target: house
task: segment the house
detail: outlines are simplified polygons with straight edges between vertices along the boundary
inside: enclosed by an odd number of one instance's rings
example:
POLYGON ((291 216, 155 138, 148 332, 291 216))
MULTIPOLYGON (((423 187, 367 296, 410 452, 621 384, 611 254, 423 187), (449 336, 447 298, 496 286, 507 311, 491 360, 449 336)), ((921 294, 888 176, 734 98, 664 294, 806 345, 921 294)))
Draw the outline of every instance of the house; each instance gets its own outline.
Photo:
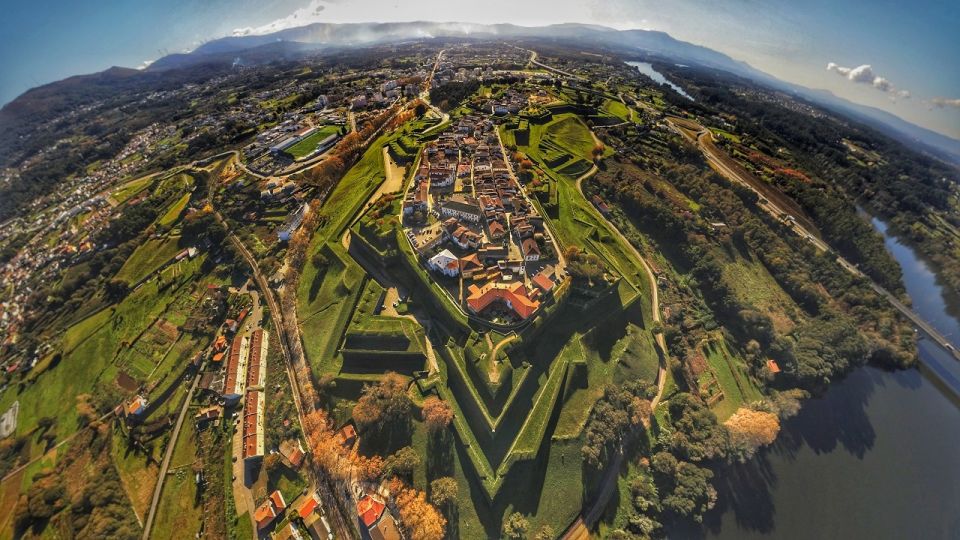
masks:
POLYGON ((242 456, 245 461, 251 461, 264 457, 264 433, 265 393, 260 390, 247 392, 243 409, 242 456))
POLYGON ((196 423, 199 427, 208 424, 209 422, 219 420, 223 412, 222 406, 214 405, 200 410, 194 417, 196 423))
POLYGON ((781 372, 781 369, 776 361, 772 359, 768 359, 766 363, 767 367, 771 374, 775 375, 781 372))
POLYGON ((318 512, 313 512, 303 519, 304 527, 306 528, 311 540, 333 540, 333 536, 330 527, 325 518, 318 512))
POLYGON ((234 403, 240 399, 243 395, 246 378, 247 359, 249 351, 249 340, 247 336, 236 335, 234 338, 230 349, 227 366, 227 370, 224 387, 223 394, 224 399, 229 403, 234 403))
POLYGON ((358 516, 371 540, 402 540, 400 533, 395 520, 392 515, 383 502, 368 494, 359 500, 357 504, 358 516))
POLYGON ((459 271, 459 262, 456 256, 448 250, 445 249, 428 260, 428 266, 435 271, 439 272, 450 277, 454 277, 458 275, 459 271))
POLYGON ((521 249, 525 261, 532 262, 539 260, 540 256, 540 249, 535 239, 530 237, 524 239, 521 245, 521 249))
POLYGON ((555 286, 555 282, 542 272, 539 273, 531 279, 532 283, 545 294, 551 292, 555 286))
POLYGON ((271 524, 277 516, 281 514, 286 507, 286 504, 281 493, 277 490, 272 493, 254 512, 254 520, 256 521, 258 530, 262 530, 271 524))
POLYGON ((247 364, 247 377, 246 384, 247 388, 258 387, 262 387, 266 377, 266 362, 269 337, 269 333, 265 333, 262 328, 258 328, 251 333, 249 350, 247 364))
POLYGON ((292 522, 288 522, 286 525, 272 535, 272 540, 305 540, 305 536, 301 532, 299 528, 292 522))
POLYGON ((293 234, 300 226, 304 220, 307 212, 309 209, 309 204, 304 204, 293 213, 289 215, 285 221, 278 230, 277 235, 278 240, 285 243, 291 239, 293 234))
POLYGON ((490 282, 480 287, 474 284, 468 288, 467 304, 471 311, 479 314, 495 303, 501 304, 511 310, 522 320, 529 318, 539 307, 539 301, 530 299, 524 284, 520 282, 505 283, 497 282, 490 282))
POLYGON ((347 451, 353 450, 352 449, 357 440, 357 432, 352 424, 346 424, 336 433, 335 438, 338 444, 347 451))
POLYGON ((460 264, 460 274, 465 278, 470 278, 476 273, 482 271, 484 267, 476 253, 472 253, 464 257, 460 258, 459 262, 460 264))
POLYGON ((609 206, 597 195, 592 196, 592 201, 595 206, 604 216, 609 216, 610 212, 609 206))
POLYGON ((481 238, 478 234, 462 226, 458 226, 450 235, 451 241, 461 249, 474 249, 479 245, 481 238))
POLYGON ((147 400, 143 396, 137 395, 125 408, 126 416, 138 416, 143 413, 146 409, 147 405, 147 400))
POLYGON ((293 440, 286 440, 280 443, 279 448, 279 453, 283 461, 286 465, 294 470, 299 470, 303 463, 305 456, 305 452, 299 439, 293 440))
POLYGON ((488 223, 488 233, 491 239, 498 240, 504 237, 506 233, 506 230, 504 226, 499 220, 493 220, 488 223))

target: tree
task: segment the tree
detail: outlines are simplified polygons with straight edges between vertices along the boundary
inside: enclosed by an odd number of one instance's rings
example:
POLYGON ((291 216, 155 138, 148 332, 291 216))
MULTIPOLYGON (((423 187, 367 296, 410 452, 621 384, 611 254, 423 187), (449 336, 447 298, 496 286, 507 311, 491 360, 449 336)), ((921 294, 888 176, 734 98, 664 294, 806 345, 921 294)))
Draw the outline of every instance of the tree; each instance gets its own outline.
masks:
POLYGON ((366 385, 363 389, 361 397, 353 410, 353 417, 362 428, 373 427, 381 430, 389 425, 409 419, 411 404, 406 391, 408 381, 402 376, 393 372, 387 372, 379 383, 375 385, 366 385))
POLYGON ((604 144, 599 142, 594 145, 591 151, 592 156, 595 161, 599 159, 603 154, 605 152, 606 148, 604 144))
POLYGON ((534 540, 554 540, 556 537, 555 531, 548 525, 543 525, 536 533, 534 536, 534 540))
POLYGON ((669 401, 669 411, 674 431, 670 436, 670 446, 679 456, 696 462, 723 456, 728 446, 728 432, 718 424, 715 414, 695 397, 687 393, 679 393, 669 401))
POLYGON ((424 402, 422 409, 423 418, 431 432, 437 432, 447 428, 451 422, 454 416, 454 412, 449 404, 435 396, 428 396, 424 402))
POLYGON ((384 462, 384 468, 387 474, 392 474, 403 477, 408 480, 412 477, 413 473, 421 463, 421 459, 417 452, 410 446, 405 446, 389 457, 384 462))
POLYGON ((430 496, 432 503, 441 508, 449 508, 456 504, 458 493, 458 486, 456 480, 451 477, 441 477, 432 481, 430 485, 430 496))
POLYGON ((515 540, 520 540, 525 539, 529 528, 529 522, 518 512, 514 512, 504 523, 502 528, 503 536, 508 539, 515 540))
POLYGON ((401 525, 411 538, 419 540, 443 540, 447 521, 435 507, 427 502, 423 492, 407 486, 401 481, 395 478, 391 483, 390 488, 391 492, 395 494, 395 501, 398 511, 401 525))
POLYGON ((762 446, 770 444, 775 440, 780 428, 779 420, 776 414, 740 407, 724 424, 730 434, 729 440, 730 444, 730 454, 736 457, 739 461, 744 462, 755 454, 756 450, 762 446))
POLYGON ((709 469, 698 467, 692 463, 680 461, 678 465, 668 494, 662 498, 662 503, 666 509, 681 516, 692 516, 696 522, 701 522, 703 514, 714 506, 716 499, 716 492, 709 482, 714 475, 709 469))

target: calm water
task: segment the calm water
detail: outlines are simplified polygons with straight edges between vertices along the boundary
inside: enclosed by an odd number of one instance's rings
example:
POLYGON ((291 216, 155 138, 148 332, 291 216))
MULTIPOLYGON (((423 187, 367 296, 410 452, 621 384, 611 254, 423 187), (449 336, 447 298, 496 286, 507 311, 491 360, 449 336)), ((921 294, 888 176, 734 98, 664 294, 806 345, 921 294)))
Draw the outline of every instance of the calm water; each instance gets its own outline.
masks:
MULTIPOLYGON (((889 372, 869 367, 858 370, 831 387, 822 397, 806 401, 800 415, 786 422, 777 443, 748 464, 728 468, 718 474, 719 507, 709 514, 702 529, 673 530, 673 537, 737 538, 960 539, 960 408, 931 377, 916 370, 889 372)), ((887 246, 903 267, 905 284, 917 312, 951 339, 960 335, 956 299, 945 297, 933 274, 909 247, 887 236, 887 246)), ((919 351, 926 361, 960 379, 960 364, 928 340, 921 340, 919 351)), ((875 226, 885 234, 886 225, 874 219, 875 226)))
POLYGON ((627 64, 636 68, 643 74, 649 77, 657 83, 661 85, 666 85, 673 89, 681 95, 692 101, 695 99, 688 94, 679 86, 669 80, 665 77, 660 72, 656 71, 650 63, 629 61, 627 64))

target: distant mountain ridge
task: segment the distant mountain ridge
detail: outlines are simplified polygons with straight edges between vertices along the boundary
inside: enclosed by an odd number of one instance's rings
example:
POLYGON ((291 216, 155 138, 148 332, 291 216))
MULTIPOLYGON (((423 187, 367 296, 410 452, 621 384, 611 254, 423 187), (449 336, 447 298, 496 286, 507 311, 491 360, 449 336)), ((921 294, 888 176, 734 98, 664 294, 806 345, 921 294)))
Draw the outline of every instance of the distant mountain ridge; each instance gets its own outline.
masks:
MULTIPOLYGON (((715 50, 678 40, 664 32, 641 30, 617 30, 603 26, 569 23, 537 27, 527 27, 510 24, 476 24, 472 23, 415 21, 391 23, 316 23, 261 35, 230 36, 212 40, 187 53, 164 56, 151 64, 144 72, 156 75, 169 70, 212 64, 228 66, 236 62, 251 65, 282 59, 294 59, 308 53, 431 38, 448 38, 509 39, 528 38, 606 47, 623 53, 636 52, 650 53, 678 62, 722 70, 797 96, 872 127, 918 150, 930 153, 960 166, 960 141, 908 122, 886 111, 853 103, 822 90, 813 90, 780 80, 715 50)), ((17 109, 19 100, 36 92, 78 78, 72 78, 30 91, 0 109, 0 118, 11 109, 17 109)))

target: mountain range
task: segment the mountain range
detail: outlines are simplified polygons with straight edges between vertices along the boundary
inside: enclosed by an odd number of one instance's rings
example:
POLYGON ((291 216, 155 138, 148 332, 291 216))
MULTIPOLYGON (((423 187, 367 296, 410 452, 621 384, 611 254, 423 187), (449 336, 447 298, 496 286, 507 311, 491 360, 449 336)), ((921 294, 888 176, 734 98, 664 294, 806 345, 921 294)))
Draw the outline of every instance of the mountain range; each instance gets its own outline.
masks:
MULTIPOLYGON (((579 43, 606 48, 623 54, 636 53, 652 54, 668 60, 726 71, 777 90, 783 91, 870 126, 916 149, 960 165, 960 141, 911 123, 883 110, 854 103, 822 90, 814 90, 778 79, 715 50, 678 40, 663 32, 642 30, 617 30, 602 26, 571 23, 536 27, 528 27, 509 24, 485 24, 418 21, 414 22, 337 24, 317 23, 261 35, 229 36, 207 42, 190 52, 165 56, 152 63, 145 71, 150 74, 205 64, 240 64, 251 65, 282 59, 290 59, 310 53, 431 38, 531 39, 579 43)), ((3 108, 17 105, 15 100, 3 108)))

